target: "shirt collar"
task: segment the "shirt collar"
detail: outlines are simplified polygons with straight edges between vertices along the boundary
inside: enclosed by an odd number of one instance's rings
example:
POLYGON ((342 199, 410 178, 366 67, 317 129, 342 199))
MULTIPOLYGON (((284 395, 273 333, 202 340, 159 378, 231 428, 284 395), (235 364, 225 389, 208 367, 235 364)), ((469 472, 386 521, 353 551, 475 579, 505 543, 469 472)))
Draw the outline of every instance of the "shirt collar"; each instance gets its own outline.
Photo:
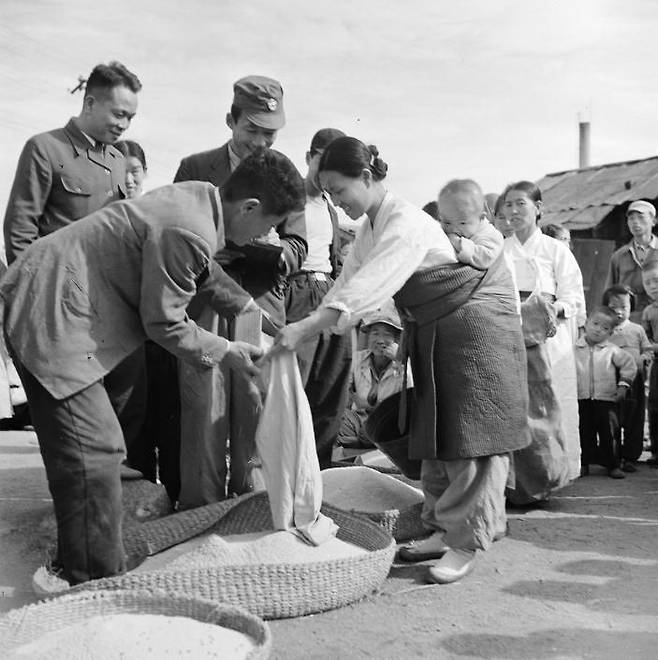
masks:
POLYGON ((645 250, 649 248, 653 249, 657 249, 658 239, 653 233, 647 246, 639 245, 634 238, 631 242, 632 247, 636 250, 645 250))
POLYGON ((597 344, 590 346, 587 342, 584 335, 576 339, 575 345, 582 347, 603 348, 607 346, 611 345, 611 342, 607 339, 597 344))
POLYGON ((382 218, 388 214, 388 208, 394 201, 394 197, 391 192, 387 191, 384 196, 382 200, 381 204, 373 221, 371 224, 372 228, 379 224, 382 218))
POLYGON ((237 154, 234 149, 231 141, 229 141, 228 146, 228 150, 229 164, 231 172, 232 172, 237 168, 241 161, 241 160, 237 154))

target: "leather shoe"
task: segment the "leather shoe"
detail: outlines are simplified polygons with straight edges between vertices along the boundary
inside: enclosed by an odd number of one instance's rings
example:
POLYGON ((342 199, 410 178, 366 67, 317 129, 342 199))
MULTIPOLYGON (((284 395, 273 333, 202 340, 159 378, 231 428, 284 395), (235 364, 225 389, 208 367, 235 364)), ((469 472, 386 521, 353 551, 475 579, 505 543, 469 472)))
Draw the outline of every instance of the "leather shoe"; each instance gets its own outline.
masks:
POLYGON ((398 559, 407 562, 420 562, 432 559, 439 559, 448 552, 449 548, 443 540, 443 532, 437 531, 430 536, 420 541, 414 542, 401 548, 398 553, 398 559))
POLYGON ((624 472, 631 473, 635 473, 637 470, 633 462, 629 461, 625 461, 620 469, 624 471, 624 472))
POLYGON ((608 476, 614 479, 624 479, 626 475, 624 473, 621 469, 617 468, 609 469, 608 476))
POLYGON ((429 577, 430 581, 440 584, 447 584, 458 581, 465 576, 472 570, 475 560, 476 550, 450 549, 437 563, 429 569, 429 577))

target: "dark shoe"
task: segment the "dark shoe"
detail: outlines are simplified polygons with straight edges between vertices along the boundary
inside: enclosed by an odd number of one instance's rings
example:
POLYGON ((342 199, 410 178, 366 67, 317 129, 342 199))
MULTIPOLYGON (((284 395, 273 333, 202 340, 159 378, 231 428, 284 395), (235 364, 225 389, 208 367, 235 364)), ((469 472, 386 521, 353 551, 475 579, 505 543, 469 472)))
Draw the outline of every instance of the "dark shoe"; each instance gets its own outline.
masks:
POLYGON ((447 584, 455 582, 467 575, 472 569, 474 564, 476 551, 474 550, 450 549, 435 566, 430 567, 428 576, 430 581, 440 584, 447 584))
POLYGON ((588 464, 584 464, 581 466, 580 477, 589 476, 590 472, 589 471, 589 466, 588 464))
POLYGON ((622 470, 618 468, 614 468, 608 471, 608 475, 610 478, 617 479, 624 479, 626 475, 622 471, 622 470))
POLYGON ((649 458, 644 462, 648 465, 655 466, 657 466, 658 464, 658 458, 657 456, 653 456, 649 458))
POLYGON ((627 461, 625 462, 624 462, 621 468, 624 472, 629 473, 635 473, 637 470, 633 462, 627 461))
POLYGON ((430 536, 420 541, 414 542, 401 548, 398 553, 398 559, 407 562, 420 562, 433 559, 438 559, 447 553, 449 549, 443 540, 443 532, 437 531, 430 536))

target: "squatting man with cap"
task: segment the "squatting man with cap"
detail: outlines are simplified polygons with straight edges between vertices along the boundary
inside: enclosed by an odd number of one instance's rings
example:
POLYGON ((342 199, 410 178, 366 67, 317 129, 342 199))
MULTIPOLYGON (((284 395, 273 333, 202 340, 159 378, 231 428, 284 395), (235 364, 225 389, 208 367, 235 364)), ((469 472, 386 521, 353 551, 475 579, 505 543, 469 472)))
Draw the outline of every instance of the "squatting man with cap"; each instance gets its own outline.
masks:
POLYGON ((642 270, 658 267, 658 240, 653 233, 653 228, 656 223, 656 210, 652 203, 642 200, 632 201, 627 210, 626 215, 628 228, 632 236, 631 241, 614 252, 611 256, 605 288, 618 284, 623 284, 630 287, 635 295, 635 307, 630 317, 631 322, 641 323, 642 311, 651 301, 647 295, 642 282, 642 270))
MULTIPOLYGON (((372 410, 385 399, 401 391, 405 385, 405 367, 397 358, 402 327, 400 318, 392 301, 380 309, 365 315, 362 320, 360 331, 367 335, 367 347, 357 352, 353 366, 350 388, 351 406, 344 412, 337 438, 338 445, 349 450, 371 448, 373 445, 365 430, 365 424, 372 410)), ((410 369, 406 381, 406 387, 414 387, 410 369)), ((349 456, 350 452, 342 452, 337 448, 336 457, 349 456)))
POLYGON ((191 182, 165 186, 134 200, 116 202, 34 243, 11 265, 0 285, 0 294, 5 305, 4 332, 26 390, 55 509, 58 534, 58 554, 54 564, 69 585, 124 572, 127 562, 122 542, 122 505, 119 467, 126 451, 120 426, 105 389, 104 376, 149 338, 201 371, 219 363, 246 376, 258 373, 251 360, 262 353, 260 348, 222 338, 199 327, 185 313, 218 248, 228 239, 241 246, 280 222, 287 213, 304 206, 303 179, 288 158, 274 151, 259 151, 246 158, 219 190, 209 183, 191 182))
MULTIPOLYGON (((180 508, 190 508, 218 501, 230 494, 242 494, 253 489, 251 476, 255 452, 255 432, 259 414, 258 404, 250 400, 239 379, 234 379, 221 365, 203 374, 179 361, 181 466, 181 488, 179 502, 180 508), (227 478, 226 447, 228 442, 230 471, 227 478)), ((233 101, 225 122, 231 131, 231 139, 220 147, 182 158, 174 181, 199 180, 221 186, 240 162, 255 150, 271 147, 285 122, 282 85, 277 81, 264 76, 250 75, 236 81, 233 88, 233 101)), ((263 331, 272 335, 285 324, 284 278, 300 268, 307 254, 304 209, 287 214, 274 229, 257 238, 258 244, 242 250, 228 242, 225 250, 219 250, 215 259, 234 280, 252 296, 263 314, 263 331)), ((204 300, 196 298, 187 312, 203 328, 228 338, 235 337, 237 321, 219 316, 204 300)), ((211 272, 207 285, 212 288, 215 273, 211 272)), ((244 321, 244 313, 238 320, 244 321)))

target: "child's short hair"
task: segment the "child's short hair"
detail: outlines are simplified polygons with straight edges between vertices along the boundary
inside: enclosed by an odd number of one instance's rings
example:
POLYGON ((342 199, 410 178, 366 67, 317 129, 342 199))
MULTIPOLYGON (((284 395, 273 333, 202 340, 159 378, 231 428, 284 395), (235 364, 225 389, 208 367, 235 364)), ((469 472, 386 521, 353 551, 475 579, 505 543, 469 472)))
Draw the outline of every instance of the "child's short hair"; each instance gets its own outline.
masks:
POLYGON ((613 328, 619 324, 619 319, 617 315, 610 307, 603 305, 594 308, 590 311, 587 318, 589 319, 596 315, 600 315, 606 317, 610 321, 613 328))
POLYGON ((614 284, 603 292, 602 304, 607 306, 613 296, 621 296, 628 295, 630 302, 630 310, 634 312, 635 304, 635 295, 632 289, 626 285, 620 284, 614 284))

